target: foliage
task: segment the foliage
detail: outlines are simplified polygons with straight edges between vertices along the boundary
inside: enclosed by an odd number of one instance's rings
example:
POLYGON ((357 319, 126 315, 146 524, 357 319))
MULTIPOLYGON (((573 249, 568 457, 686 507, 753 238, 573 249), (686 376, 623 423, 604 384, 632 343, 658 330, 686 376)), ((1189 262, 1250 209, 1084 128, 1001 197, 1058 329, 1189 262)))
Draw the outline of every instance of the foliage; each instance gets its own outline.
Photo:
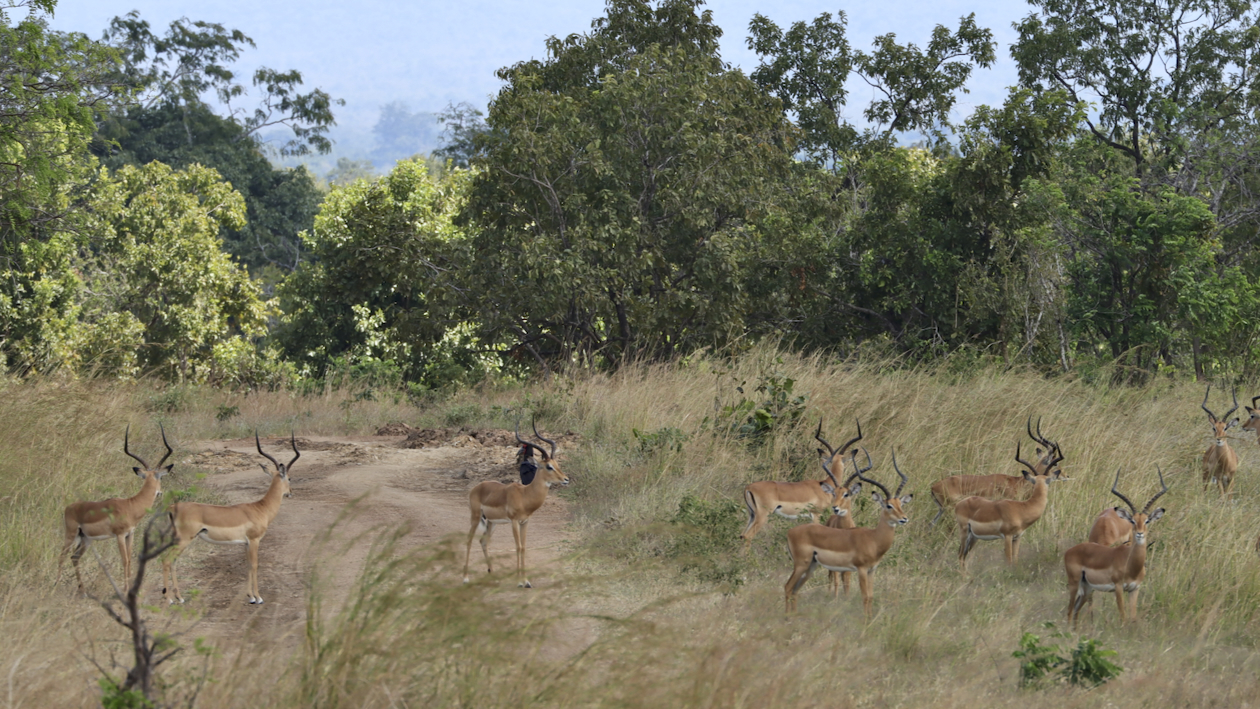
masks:
POLYGON ((443 145, 433 152, 434 157, 451 161, 455 167, 468 168, 479 155, 477 142, 482 140, 487 129, 483 112, 466 103, 448 104, 447 108, 437 116, 438 120, 444 127, 442 135, 443 145))
POLYGON ((230 30, 219 24, 178 18, 162 36, 153 33, 148 22, 135 12, 114 19, 104 37, 124 57, 121 78, 138 93, 136 102, 112 111, 100 122, 93 150, 112 171, 124 165, 140 166, 156 160, 179 169, 198 164, 214 168, 245 197, 247 222, 222 230, 229 251, 256 274, 269 267, 291 272, 303 258, 297 234, 311 226, 321 196, 306 168, 273 169, 265 155, 270 150, 282 155, 303 155, 314 151, 326 154, 332 147, 326 133, 334 123, 333 107, 342 104, 319 89, 298 94, 303 79, 298 71, 280 72, 265 68, 257 69, 252 81, 260 103, 250 111, 236 107, 247 94, 231 68, 242 52, 255 45, 241 30, 230 30), (265 144, 260 132, 281 125, 291 128, 293 137, 277 148, 265 144), (227 115, 219 116, 206 101, 210 93, 227 109, 227 115))
POLYGON ((92 190, 92 227, 98 236, 94 248, 84 252, 77 265, 85 282, 80 317, 81 327, 62 357, 77 368, 125 376, 145 371, 180 380, 201 380, 214 376, 217 365, 240 357, 222 347, 234 338, 261 336, 269 310, 253 281, 222 252, 218 234, 221 227, 241 224, 244 214, 243 199, 213 170, 195 165, 178 172, 158 162, 140 168, 122 167, 113 179, 103 173, 92 190))
MULTIPOLYGON (((437 142, 438 126, 444 114, 413 113, 404 102, 392 102, 382 106, 379 118, 372 128, 376 146, 371 153, 376 166, 391 167, 396 160, 416 156, 437 142)), ((348 184, 344 181, 336 182, 330 176, 329 183, 348 184)), ((347 158, 340 158, 337 163, 340 169, 342 160, 347 158)), ((468 167, 465 161, 460 167, 468 167)), ((367 167, 372 168, 373 164, 369 163, 367 167)))
POLYGON ((351 365, 391 362, 410 381, 438 387, 476 374, 485 364, 477 352, 482 346, 466 321, 457 297, 464 280, 466 239, 451 217, 461 206, 469 173, 457 170, 438 180, 430 176, 422 161, 404 161, 377 182, 360 181, 332 191, 305 242, 317 261, 304 267, 284 284, 280 292, 285 314, 277 336, 287 356, 309 375, 323 377, 338 357, 351 365))
POLYGON ((489 108, 489 130, 479 142, 489 169, 478 171, 461 222, 468 225, 475 268, 467 291, 476 297, 483 339, 511 341, 509 356, 530 359, 546 371, 557 364, 617 365, 636 357, 669 358, 705 345, 726 343, 746 328, 748 282, 776 268, 773 242, 790 234, 763 234, 759 228, 776 209, 791 172, 791 131, 773 101, 739 72, 727 70, 717 55, 718 29, 693 0, 668 0, 653 6, 627 0, 613 0, 588 34, 549 41, 547 59, 524 62, 499 71, 507 84, 489 108))
POLYGON ((86 149, 96 115, 120 94, 120 87, 110 79, 117 61, 115 53, 78 34, 51 33, 45 24, 56 5, 50 0, 0 3, 0 366, 21 371, 54 369, 59 363, 55 352, 73 326, 72 310, 78 282, 68 263, 78 243, 79 189, 92 168, 86 149))
POLYGON ((759 396, 756 400, 745 397, 744 382, 735 388, 741 396, 739 402, 723 406, 717 416, 736 437, 757 441, 796 424, 804 412, 808 396, 804 394, 793 396, 796 381, 776 371, 767 373, 761 376, 752 391, 759 396))
POLYGON ((650 433, 632 429, 632 434, 638 443, 640 453, 649 454, 662 450, 681 452, 684 444, 690 439, 690 435, 676 427, 663 427, 650 433))
POLYGON ((706 501, 687 494, 681 500, 671 522, 679 527, 671 539, 667 554, 682 561, 682 571, 693 573, 702 580, 718 584, 730 591, 746 583, 744 563, 736 556, 740 543, 739 533, 745 512, 741 504, 729 499, 706 501))
MULTIPOLYGON (((1062 681, 1076 686, 1093 687, 1102 684, 1118 676, 1124 670, 1109 659, 1117 655, 1116 651, 1104 649, 1097 640, 1082 637, 1067 657, 1061 656, 1062 648, 1058 645, 1043 645, 1039 636, 1026 631, 1019 641, 1020 649, 1014 652, 1013 656, 1020 661, 1020 686, 1026 688, 1039 688, 1051 681, 1062 681)), ((1068 638, 1067 633, 1053 632, 1052 638, 1068 638)), ((1048 629, 1054 629, 1054 623, 1047 622, 1043 625, 1048 629)))

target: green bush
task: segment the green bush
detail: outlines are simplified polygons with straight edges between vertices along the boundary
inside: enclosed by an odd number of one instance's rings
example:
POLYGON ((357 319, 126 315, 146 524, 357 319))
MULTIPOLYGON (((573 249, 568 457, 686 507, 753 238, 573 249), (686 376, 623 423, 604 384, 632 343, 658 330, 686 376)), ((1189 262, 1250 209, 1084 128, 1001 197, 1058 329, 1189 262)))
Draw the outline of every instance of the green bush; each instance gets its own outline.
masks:
POLYGON ((740 525, 743 518, 743 508, 741 503, 728 499, 709 502, 687 494, 680 502, 678 510, 671 521, 678 528, 667 548, 667 556, 682 560, 682 571, 694 573, 701 580, 718 584, 730 592, 746 583, 744 563, 738 554, 740 543, 740 525))
MULTIPOLYGON (((1124 670, 1109 659, 1117 655, 1116 651, 1104 649, 1097 640, 1082 637, 1066 658, 1061 654, 1062 648, 1058 645, 1042 645, 1040 637, 1032 633, 1024 633, 1019 644, 1021 648, 1012 654, 1020 662, 1020 686, 1026 688, 1040 688, 1051 682, 1059 681, 1078 686, 1093 687, 1104 683, 1118 676, 1124 670)), ((1050 636, 1056 638, 1068 638, 1067 633, 1055 632, 1050 636)), ((1054 629, 1054 623, 1047 622, 1045 628, 1054 629)))

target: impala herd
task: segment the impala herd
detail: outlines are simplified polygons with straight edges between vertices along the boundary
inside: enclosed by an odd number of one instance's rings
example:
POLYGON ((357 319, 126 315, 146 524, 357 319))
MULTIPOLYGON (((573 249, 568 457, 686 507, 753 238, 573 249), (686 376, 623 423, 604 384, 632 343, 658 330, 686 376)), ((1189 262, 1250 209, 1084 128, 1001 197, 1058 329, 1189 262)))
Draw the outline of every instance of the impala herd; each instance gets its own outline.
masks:
MULTIPOLYGON (((862 449, 867 465, 859 465, 856 444, 864 439, 859 420, 855 437, 836 449, 823 438, 821 420, 814 437, 823 447, 817 450, 825 479, 796 482, 757 481, 745 486, 743 497, 749 519, 741 536, 745 552, 773 514, 794 520, 807 516, 810 522, 789 529, 787 539, 793 570, 784 588, 786 611, 795 611, 797 593, 818 566, 829 570, 832 597, 849 591, 850 574, 856 573, 866 615, 870 618, 873 602, 872 575, 894 543, 896 530, 910 522, 906 510, 914 495, 901 495, 908 481, 892 452, 892 464, 900 480, 895 493, 866 474, 872 469, 871 456, 862 449), (852 504, 866 483, 879 513, 874 527, 857 527, 852 504), (816 514, 830 510, 826 523, 818 523, 816 514), (846 471, 846 451, 851 471, 842 484, 846 471)), ((955 475, 938 480, 929 487, 938 511, 931 526, 952 506, 959 533, 958 557, 961 573, 967 574, 967 559, 977 540, 1002 540, 1007 564, 1017 564, 1020 538, 1046 513, 1051 484, 1068 480, 1059 465, 1066 458, 1059 444, 1046 438, 1029 416, 1026 433, 1037 445, 1035 463, 1024 459, 1020 442, 1013 457, 1024 469, 1021 475, 955 475)), ((1138 591, 1145 576, 1148 528, 1162 517, 1165 509, 1152 507, 1169 490, 1157 465, 1160 489, 1140 510, 1118 489, 1121 474, 1118 470, 1110 492, 1125 504, 1104 509, 1095 517, 1086 541, 1068 549, 1063 556, 1068 596, 1067 616, 1074 625, 1095 591, 1114 592, 1122 621, 1136 620, 1138 591)), ((289 473, 301 455, 291 434, 292 460, 283 464, 264 451, 256 433, 256 448, 273 466, 261 465, 271 484, 259 501, 226 506, 177 501, 164 512, 174 544, 163 558, 163 595, 171 603, 183 603, 173 564, 192 540, 246 546, 249 563, 247 597, 249 604, 262 604, 257 577, 259 544, 291 491, 289 473)), ((469 492, 470 527, 467 539, 463 581, 468 583, 472 543, 478 532, 488 574, 492 571, 488 545, 496 524, 509 524, 515 543, 518 586, 531 588, 525 569, 526 530, 529 517, 542 507, 553 485, 567 486, 570 480, 558 467, 556 442, 532 431, 547 448, 521 438, 518 419, 515 438, 523 449, 536 452, 543 464, 529 484, 482 481, 469 492)), ((115 537, 123 563, 125 585, 130 583, 132 536, 137 526, 161 495, 161 480, 174 466, 163 465, 173 452, 161 428, 166 455, 153 467, 129 450, 129 426, 124 436, 124 452, 141 464, 132 471, 144 481, 134 497, 70 504, 64 511, 64 542, 58 566, 58 583, 67 557, 71 558, 81 594, 84 590, 78 562, 91 542, 115 537)), ((1213 442, 1202 456, 1203 489, 1213 484, 1224 498, 1231 495, 1239 459, 1225 438, 1240 421, 1229 417, 1239 408, 1235 393, 1232 408, 1219 418, 1207 407, 1210 384, 1202 405, 1212 429, 1213 442)), ((1246 409, 1249 417, 1240 428, 1260 434, 1260 395, 1246 409)))

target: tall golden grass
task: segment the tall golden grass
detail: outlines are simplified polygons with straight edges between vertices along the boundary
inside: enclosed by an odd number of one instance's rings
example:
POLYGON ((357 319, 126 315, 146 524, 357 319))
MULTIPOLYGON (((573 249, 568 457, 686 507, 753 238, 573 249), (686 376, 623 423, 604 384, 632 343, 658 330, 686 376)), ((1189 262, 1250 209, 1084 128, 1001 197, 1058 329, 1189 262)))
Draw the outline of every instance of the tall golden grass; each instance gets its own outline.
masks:
MULTIPOLYGON (((136 434, 161 418, 182 446, 202 438, 297 430, 299 435, 362 433, 393 419, 419 424, 510 425, 506 409, 529 405, 549 430, 573 429, 585 438, 565 459, 578 546, 556 584, 527 593, 491 579, 463 587, 449 570, 462 553, 445 546, 402 553, 386 531, 343 607, 324 607, 319 583, 312 584, 306 638, 297 650, 280 652, 260 630, 208 660, 213 681, 201 689, 201 706, 802 706, 1239 706, 1260 701, 1260 561, 1255 554, 1259 451, 1251 434, 1231 441, 1242 459, 1233 501, 1200 489, 1198 461, 1209 442, 1200 383, 1164 379, 1145 387, 1115 387, 998 369, 896 368, 885 362, 837 362, 782 353, 767 346, 730 361, 709 356, 533 385, 483 386, 429 407, 331 394, 319 397, 191 391, 173 413, 160 408, 170 392, 142 386, 4 382, 0 386, 15 433, 0 440, 0 494, 13 501, 0 520, 0 633, 0 676, 8 676, 10 705, 92 706, 98 699, 91 663, 122 637, 97 609, 48 584, 55 569, 60 507, 73 499, 132 492, 119 438, 128 420, 136 434), (663 550, 678 528, 669 524, 685 494, 711 501, 736 500, 747 481, 819 476, 812 435, 820 417, 832 443, 848 438, 859 417, 878 480, 892 483, 891 450, 910 479, 911 519, 874 577, 875 617, 867 623, 857 596, 832 601, 821 579, 806 584, 797 616, 782 615, 782 586, 791 571, 783 543, 788 520, 775 520, 744 558, 732 547, 700 550, 738 569, 744 585, 716 584, 686 572, 663 550), (1138 625, 1122 628, 1111 596, 1100 593, 1081 630, 1119 652, 1122 677, 1097 689, 1020 690, 1012 652, 1023 633, 1063 619, 1067 598, 1061 552, 1084 539, 1096 513, 1119 502, 1108 493, 1118 468, 1121 489, 1139 505, 1157 490, 1157 464, 1172 490, 1159 501, 1169 512, 1150 532, 1151 548, 1138 625), (1018 567, 1005 569, 1000 544, 980 542, 968 578, 957 571, 957 531, 948 513, 935 529, 925 524, 936 512, 927 487, 949 473, 1019 473, 1012 455, 1030 415, 1064 448, 1066 481, 1052 486, 1047 514, 1027 533, 1018 567), (720 409, 747 396, 770 374, 793 379, 806 411, 755 444, 731 434, 720 409), (635 436, 674 427, 687 437, 681 446, 646 450, 635 436), (239 413, 219 422, 214 415, 235 405, 239 413), (78 652, 90 640, 99 644, 95 654, 78 652)), ((167 671, 173 697, 201 660, 191 655, 167 671)), ((859 525, 873 523, 871 504, 856 505, 859 525)), ((1212 409, 1222 414, 1228 396, 1214 387, 1212 409)))

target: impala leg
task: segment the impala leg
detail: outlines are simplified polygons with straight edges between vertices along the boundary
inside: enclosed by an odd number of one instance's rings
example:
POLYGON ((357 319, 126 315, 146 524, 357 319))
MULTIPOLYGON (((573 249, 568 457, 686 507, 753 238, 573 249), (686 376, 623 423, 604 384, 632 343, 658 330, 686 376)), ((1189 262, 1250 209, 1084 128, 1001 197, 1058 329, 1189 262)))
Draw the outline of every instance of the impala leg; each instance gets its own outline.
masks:
POLYGON ((766 523, 766 516, 756 505, 755 499, 750 491, 746 490, 744 494, 744 500, 749 516, 748 523, 741 537, 744 541, 744 546, 743 551, 746 553, 751 545, 753 538, 766 523))
POLYGON ((85 594, 84 585, 81 577, 80 564, 80 560, 86 551, 87 547, 91 543, 91 539, 86 536, 78 537, 78 544, 73 550, 71 557, 80 594, 85 594))
POLYGON ((945 508, 940 499, 933 492, 932 498, 938 507, 938 512, 934 518, 930 521, 929 526, 934 526, 940 518, 945 513, 945 508))
POLYGON ((868 622, 872 614, 873 594, 868 570, 863 567, 859 567, 857 571, 859 585, 863 600, 864 613, 868 622))
POLYGON ((513 536, 516 554, 518 582, 518 587, 524 587, 525 584, 522 570, 520 566, 520 551, 521 545, 520 530, 516 521, 513 520, 509 522, 513 536))
POLYGON ((67 529, 65 539, 61 552, 59 555, 59 559, 57 576, 53 586, 59 585, 62 577, 64 563, 67 557, 69 557, 78 540, 77 526, 74 530, 67 529))
POLYGON ((118 534, 116 537, 123 568, 121 584, 119 585, 124 594, 129 590, 130 568, 130 546, 128 543, 129 534, 118 534))
POLYGON ((971 549, 975 542, 975 537, 971 535, 971 532, 969 524, 960 525, 961 529, 961 537, 958 555, 962 572, 965 575, 967 571, 967 558, 971 549))
POLYGON ((262 604, 263 600, 260 595, 257 578, 258 554, 260 539, 256 538, 251 538, 248 542, 248 547, 247 552, 249 564, 248 583, 248 595, 250 604, 262 604))
POLYGON ((796 595, 800 588, 807 580, 817 564, 811 555, 810 559, 802 563, 797 560, 794 564, 794 570, 785 586, 785 613, 793 613, 796 609, 796 595))
POLYGON ((1138 594, 1141 588, 1135 588, 1130 595, 1131 618, 1134 623, 1138 623, 1138 594))
POLYGON ((1004 534, 1002 535, 1004 546, 1004 552, 1007 564, 1010 566, 1014 565, 1013 549, 1014 543, 1012 536, 1004 534))
POLYGON ((480 541, 480 545, 483 551, 483 555, 487 568, 487 574, 492 573, 492 562, 488 552, 488 547, 492 540, 493 530, 496 526, 488 519, 484 521, 485 529, 480 541))
POLYGON ((526 532, 528 519, 519 522, 520 535, 519 562, 520 573, 523 580, 522 586, 526 588, 532 588, 532 585, 526 576, 525 567, 526 569, 526 532))
POLYGON ((476 532, 482 521, 479 512, 475 512, 473 516, 470 530, 468 536, 466 550, 466 563, 464 569, 464 574, 463 583, 469 583, 469 574, 468 570, 470 563, 471 546, 473 542, 476 532))
POLYGON ((833 571, 829 571, 829 582, 832 599, 838 598, 840 581, 839 576, 839 572, 833 571))
POLYGON ((843 584, 843 589, 846 596, 848 594, 850 586, 850 572, 841 572, 840 574, 843 584))
POLYGON ((1124 589, 1122 583, 1117 583, 1114 588, 1119 612, 1121 617, 1121 621, 1122 625, 1127 622, 1127 609, 1124 589))
POLYGON ((1011 544, 1011 564, 1015 565, 1017 562, 1019 554, 1019 544, 1021 535, 1016 535, 1012 537, 1011 544))
POLYGON ((1230 476, 1227 481, 1223 478, 1222 478, 1224 490, 1223 491, 1223 495, 1228 498, 1232 493, 1232 489, 1234 482, 1234 477, 1230 476))
POLYGON ((185 602, 179 588, 175 570, 175 563, 186 548, 197 537, 193 536, 184 538, 176 526, 175 531, 177 542, 176 546, 163 557, 163 575, 164 585, 162 593, 164 598, 167 598, 170 604, 185 602), (170 594, 168 597, 168 589, 170 594))

